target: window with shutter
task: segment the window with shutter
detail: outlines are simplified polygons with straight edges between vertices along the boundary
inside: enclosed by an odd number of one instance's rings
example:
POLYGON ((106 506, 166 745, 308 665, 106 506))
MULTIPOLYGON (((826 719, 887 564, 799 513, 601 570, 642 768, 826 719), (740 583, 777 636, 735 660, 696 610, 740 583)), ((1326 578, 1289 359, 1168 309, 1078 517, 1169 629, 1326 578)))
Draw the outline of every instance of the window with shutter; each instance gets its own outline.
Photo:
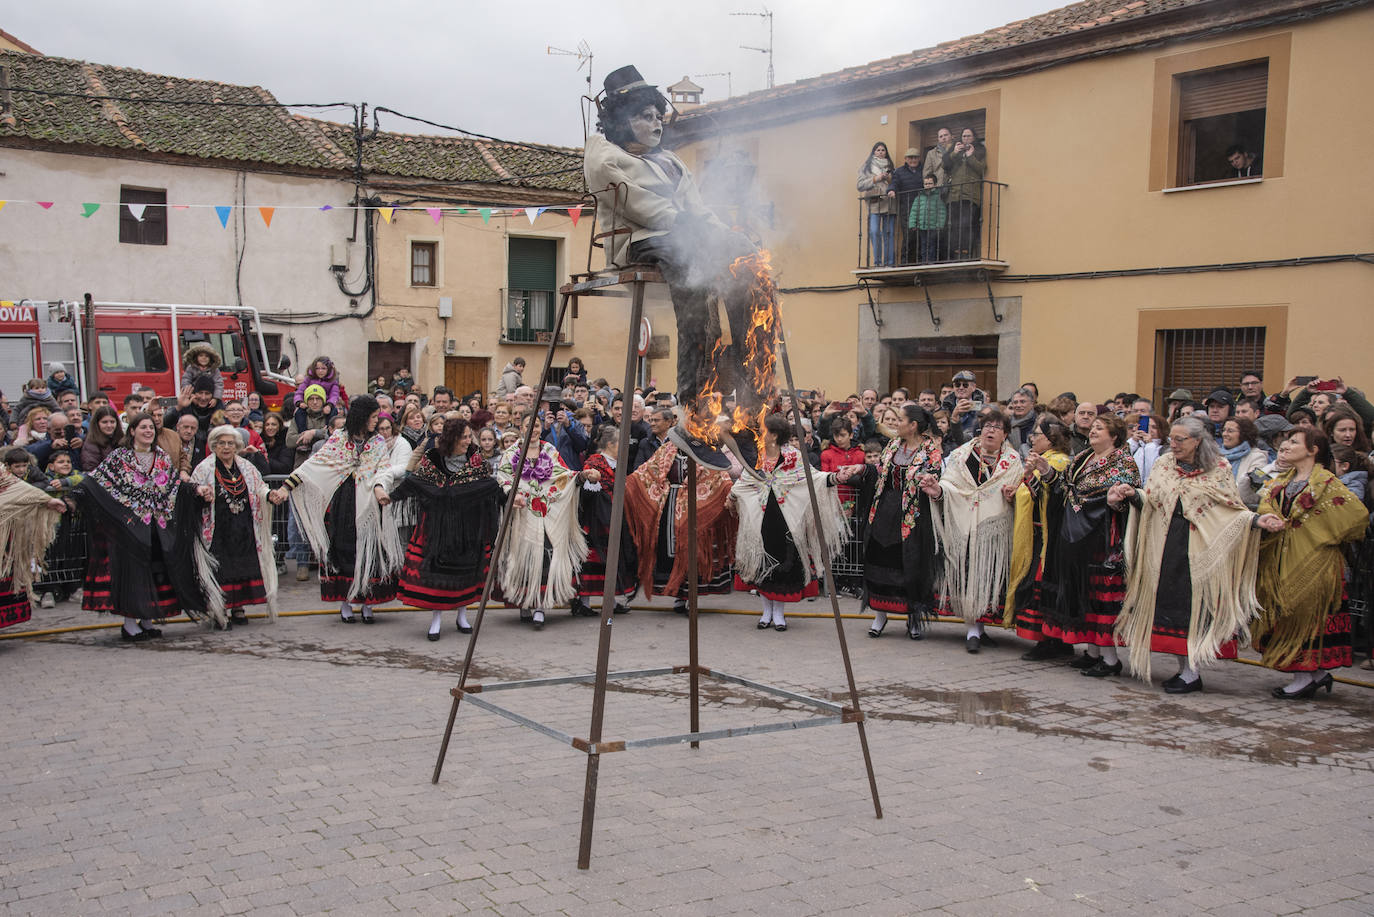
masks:
POLYGON ((545 340, 552 331, 555 315, 554 298, 557 287, 557 240, 522 238, 510 238, 508 246, 508 280, 506 325, 505 340, 515 342, 530 342, 545 340))
POLYGON ((411 286, 437 286, 437 243, 431 242, 411 242, 411 286))
POLYGON ((1189 390, 1197 401, 1203 401, 1210 392, 1222 387, 1234 389, 1243 372, 1256 371, 1263 375, 1266 333, 1265 326, 1210 328, 1162 329, 1156 332, 1154 403, 1163 406, 1171 392, 1180 388, 1189 390))
POLYGON ((120 186, 119 239, 121 243, 152 245, 167 245, 167 197, 165 189, 149 189, 120 186))
POLYGON ((1178 75, 1179 123, 1178 185, 1185 185, 1261 176, 1269 69, 1267 59, 1222 68, 1178 75), (1243 152, 1238 165, 1229 160, 1237 146, 1243 152))

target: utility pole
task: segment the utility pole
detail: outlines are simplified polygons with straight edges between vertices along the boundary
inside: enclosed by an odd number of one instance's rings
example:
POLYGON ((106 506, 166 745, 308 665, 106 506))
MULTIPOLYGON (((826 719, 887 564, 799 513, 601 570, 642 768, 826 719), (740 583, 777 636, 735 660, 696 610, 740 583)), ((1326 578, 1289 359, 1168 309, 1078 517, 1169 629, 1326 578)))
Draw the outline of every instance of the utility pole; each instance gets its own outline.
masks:
POLYGON ((732 72, 716 72, 712 73, 695 74, 692 78, 703 78, 724 76, 727 80, 727 98, 733 97, 732 82, 732 72))
POLYGON ((741 45, 740 48, 747 50, 753 50, 766 54, 768 61, 766 82, 769 89, 774 88, 774 69, 773 58, 774 52, 773 29, 773 13, 765 6, 762 12, 736 12, 729 15, 734 16, 752 16, 766 19, 768 28, 768 42, 766 47, 747 46, 741 45))
POLYGON ((546 54, 554 56, 575 56, 578 61, 577 69, 580 70, 585 62, 587 69, 586 81, 588 87, 587 94, 590 98, 594 95, 592 66, 593 62, 593 52, 586 40, 580 40, 575 50, 568 50, 547 45, 546 54))

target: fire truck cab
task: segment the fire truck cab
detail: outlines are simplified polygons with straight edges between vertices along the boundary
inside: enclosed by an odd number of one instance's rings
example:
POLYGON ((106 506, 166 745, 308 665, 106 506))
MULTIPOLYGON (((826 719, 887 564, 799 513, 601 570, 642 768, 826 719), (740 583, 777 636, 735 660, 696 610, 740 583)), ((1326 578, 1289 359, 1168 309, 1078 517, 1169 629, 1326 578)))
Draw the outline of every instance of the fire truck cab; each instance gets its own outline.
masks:
POLYGON ((207 342, 221 355, 225 397, 245 398, 250 391, 258 391, 267 407, 277 407, 295 384, 291 378, 272 371, 256 308, 143 303, 95 302, 88 296, 84 301, 0 300, 0 388, 12 402, 18 400, 28 379, 48 377, 50 364, 59 361, 76 381, 83 400, 100 391, 121 405, 124 396, 146 385, 160 397, 175 398, 183 384, 181 378, 185 350, 193 344, 207 342))

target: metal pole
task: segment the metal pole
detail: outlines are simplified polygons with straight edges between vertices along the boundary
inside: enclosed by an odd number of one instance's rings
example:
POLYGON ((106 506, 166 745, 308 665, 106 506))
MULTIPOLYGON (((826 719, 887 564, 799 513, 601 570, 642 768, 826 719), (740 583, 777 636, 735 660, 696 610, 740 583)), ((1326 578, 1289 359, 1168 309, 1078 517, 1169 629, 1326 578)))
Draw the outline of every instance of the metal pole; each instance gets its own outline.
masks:
MULTIPOLYGON (((794 427, 796 434, 817 536, 821 549, 826 587, 830 601, 853 710, 857 713, 861 712, 860 699, 852 667, 833 577, 830 551, 825 539, 808 448, 782 324, 780 307, 776 305, 777 347, 784 370, 787 385, 790 392, 794 427)), ((882 811, 869 747, 867 742, 864 722, 860 720, 856 723, 876 817, 882 819, 882 811)))
MULTIPOLYGON (((632 300, 622 396, 622 414, 617 456, 617 462, 606 557, 606 583, 601 611, 592 714, 588 739, 594 747, 601 741, 604 718, 617 571, 619 561, 629 463, 629 436, 639 329, 643 312, 646 282, 641 274, 635 274, 632 283, 632 300)), ((588 756, 577 867, 584 870, 589 868, 598 780, 600 753, 592 752, 588 756)))
MULTIPOLYGON (((463 690, 466 684, 485 613, 492 593, 500 558, 509 533, 518 486, 518 479, 506 498, 504 510, 496 539, 488 563, 488 569, 483 591, 463 660, 458 685, 455 691, 445 731, 432 776, 432 783, 437 784, 444 764, 463 690)), ((565 318, 571 294, 564 293, 561 298, 554 327, 551 334, 539 383, 541 388, 551 368, 557 340, 565 318)), ((538 401, 533 405, 535 411, 522 439, 518 455, 523 462, 537 424, 538 401)))
MULTIPOLYGON (((689 549, 687 572, 688 584, 689 654, 690 732, 699 733, 699 664, 698 641, 698 559, 699 547, 697 543, 697 468, 695 460, 688 460, 687 465, 687 530, 689 549)), ((699 742, 694 741, 689 744, 694 749, 699 748, 699 742)))

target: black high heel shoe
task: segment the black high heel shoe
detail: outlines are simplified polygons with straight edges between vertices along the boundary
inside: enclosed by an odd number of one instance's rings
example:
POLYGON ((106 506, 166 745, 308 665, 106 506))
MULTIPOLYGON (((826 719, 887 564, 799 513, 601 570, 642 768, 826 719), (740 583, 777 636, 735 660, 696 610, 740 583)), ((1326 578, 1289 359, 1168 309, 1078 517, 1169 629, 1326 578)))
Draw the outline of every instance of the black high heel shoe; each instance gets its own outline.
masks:
POLYGON ((1318 691, 1324 687, 1329 696, 1333 688, 1334 678, 1328 671, 1320 678, 1311 682, 1297 692, 1288 692, 1282 686, 1272 689, 1271 695, 1277 699, 1286 700, 1308 699, 1313 698, 1318 691))

